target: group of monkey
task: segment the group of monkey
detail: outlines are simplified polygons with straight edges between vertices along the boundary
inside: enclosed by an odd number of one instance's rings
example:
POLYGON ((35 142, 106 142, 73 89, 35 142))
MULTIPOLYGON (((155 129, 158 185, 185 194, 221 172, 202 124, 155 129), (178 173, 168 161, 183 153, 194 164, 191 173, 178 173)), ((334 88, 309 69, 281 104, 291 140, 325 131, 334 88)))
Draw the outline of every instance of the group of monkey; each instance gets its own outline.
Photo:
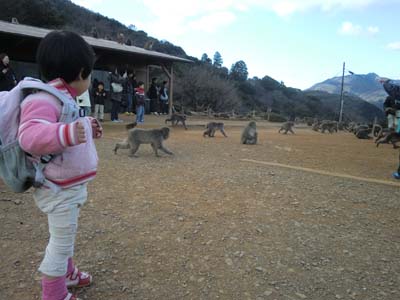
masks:
POLYGON ((370 139, 375 138, 375 143, 377 147, 381 144, 392 144, 393 148, 397 149, 398 147, 396 143, 400 141, 400 134, 388 128, 384 128, 378 124, 358 124, 354 122, 346 123, 341 123, 334 121, 327 120, 321 121, 315 120, 311 126, 314 131, 320 131, 321 133, 330 132, 328 133, 338 132, 338 130, 345 130, 352 133, 359 139, 370 139))
MULTIPOLYGON (((136 122, 126 125, 126 129, 128 130, 128 137, 121 142, 116 143, 113 153, 117 154, 118 149, 129 149, 130 153, 129 154, 130 157, 135 157, 140 145, 143 144, 150 144, 156 156, 159 156, 158 149, 169 155, 173 155, 173 153, 164 146, 162 142, 169 138, 170 130, 167 126, 159 129, 141 129, 135 128, 137 124, 136 122)), ((256 122, 252 121, 244 128, 241 137, 241 144, 257 144, 257 140, 258 136, 256 126, 256 122)), ((224 137, 227 137, 224 128, 224 123, 220 122, 209 122, 206 127, 202 137, 214 137, 217 130, 221 132, 224 137)), ((182 122, 185 129, 188 129, 185 123, 186 117, 182 115, 172 115, 166 122, 170 121, 174 127, 178 122, 182 122)))
MULTIPOLYGON (((129 149, 129 156, 135 156, 138 149, 141 144, 150 144, 156 156, 159 156, 158 149, 169 155, 174 154, 164 146, 162 142, 169 138, 170 130, 167 126, 159 129, 147 129, 149 130, 135 128, 137 124, 135 122, 127 125, 128 132, 128 136, 124 141, 116 143, 113 153, 117 154, 118 149, 129 149)), ((368 138, 371 132, 376 138, 375 142, 377 146, 383 143, 392 143, 394 148, 397 148, 396 142, 400 141, 400 134, 383 129, 380 125, 376 125, 372 128, 365 125, 359 125, 352 123, 340 125, 335 121, 329 121, 327 120, 322 122, 316 121, 312 125, 312 129, 323 133, 327 131, 330 133, 337 132, 339 129, 353 132, 359 139, 368 138)), ((257 144, 258 138, 256 121, 252 121, 243 129, 240 140, 241 144, 252 145, 257 144)), ((205 130, 203 133, 203 137, 209 136, 210 138, 215 136, 216 131, 220 131, 223 136, 227 137, 224 127, 224 123, 220 122, 210 122, 205 126, 205 130)), ((172 126, 176 126, 178 123, 182 123, 183 127, 187 130, 186 121, 186 116, 181 114, 172 114, 164 123, 171 122, 172 126)), ((278 132, 285 134, 289 132, 294 134, 293 128, 295 124, 292 120, 282 124, 278 132)))

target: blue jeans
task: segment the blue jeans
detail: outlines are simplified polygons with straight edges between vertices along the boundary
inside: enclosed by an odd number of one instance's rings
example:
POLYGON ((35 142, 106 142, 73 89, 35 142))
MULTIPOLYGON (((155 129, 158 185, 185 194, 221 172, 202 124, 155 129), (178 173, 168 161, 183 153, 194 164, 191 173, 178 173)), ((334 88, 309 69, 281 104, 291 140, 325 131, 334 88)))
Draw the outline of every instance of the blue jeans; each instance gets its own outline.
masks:
POLYGON ((136 122, 139 123, 144 123, 144 106, 142 105, 138 106, 136 106, 136 122))
POLYGON ((120 104, 122 104, 118 101, 113 100, 112 102, 111 115, 111 121, 118 120, 118 113, 120 108, 120 104))
POLYGON ((128 93, 127 96, 127 108, 126 112, 130 112, 129 113, 133 112, 132 107, 133 98, 132 94, 128 93))

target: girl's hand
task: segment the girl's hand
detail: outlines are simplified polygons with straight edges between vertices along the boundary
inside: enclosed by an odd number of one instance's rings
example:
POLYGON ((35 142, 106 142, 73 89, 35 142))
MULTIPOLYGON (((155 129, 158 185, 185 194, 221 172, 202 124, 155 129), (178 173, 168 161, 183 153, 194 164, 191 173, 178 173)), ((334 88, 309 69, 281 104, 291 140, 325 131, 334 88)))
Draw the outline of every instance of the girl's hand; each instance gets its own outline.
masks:
POLYGON ((101 125, 97 119, 93 118, 92 117, 91 121, 93 136, 93 138, 100 138, 102 137, 103 129, 101 125))
POLYGON ((79 144, 81 143, 85 143, 87 141, 86 137, 85 128, 83 124, 79 121, 78 120, 76 127, 77 139, 79 144))

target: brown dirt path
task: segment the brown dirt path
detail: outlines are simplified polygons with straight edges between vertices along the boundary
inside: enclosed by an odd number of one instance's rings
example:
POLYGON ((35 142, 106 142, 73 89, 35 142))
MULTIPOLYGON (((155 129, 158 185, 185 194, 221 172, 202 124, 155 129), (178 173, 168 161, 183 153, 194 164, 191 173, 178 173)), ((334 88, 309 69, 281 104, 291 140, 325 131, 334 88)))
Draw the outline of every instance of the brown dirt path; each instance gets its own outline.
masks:
MULTIPOLYGON (((296 129, 296 136, 277 134, 277 125, 258 122, 260 144, 255 146, 240 145, 238 141, 244 122, 226 121, 228 137, 202 138, 202 126, 207 120, 191 119, 188 130, 173 127, 170 139, 165 144, 175 155, 155 158, 149 146, 144 145, 138 150, 139 158, 130 159, 123 149, 117 156, 112 153, 114 143, 126 135, 122 124, 105 123, 105 137, 97 142, 100 161, 98 176, 89 186, 89 199, 82 210, 76 247, 76 260, 81 268, 91 272, 95 279, 93 286, 80 291, 80 298, 101 300, 144 299, 360 299, 400 299, 400 217, 400 192, 397 186, 355 180, 248 162, 243 159, 275 163, 397 183, 389 177, 397 166, 398 153, 386 144, 377 149, 371 141, 358 140, 346 133, 321 135, 306 128, 296 129)), ((30 193, 12 194, 0 185, 0 270, 0 300, 39 299, 40 288, 37 267, 42 258, 48 235, 45 216, 35 207, 30 193)), ((161 126, 164 118, 146 116, 146 128, 161 126)))

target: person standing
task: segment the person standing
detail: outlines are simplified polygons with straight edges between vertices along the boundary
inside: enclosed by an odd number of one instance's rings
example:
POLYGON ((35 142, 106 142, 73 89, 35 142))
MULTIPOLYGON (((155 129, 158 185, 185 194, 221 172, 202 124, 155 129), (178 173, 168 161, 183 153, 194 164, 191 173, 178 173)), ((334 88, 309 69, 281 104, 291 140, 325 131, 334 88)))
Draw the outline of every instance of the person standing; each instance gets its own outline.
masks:
POLYGON ((134 73, 131 70, 128 74, 128 78, 126 82, 126 91, 127 103, 125 115, 132 115, 133 113, 133 101, 135 94, 136 82, 134 73))
POLYGON ((112 102, 111 115, 111 121, 114 122, 123 122, 123 120, 119 119, 118 116, 122 100, 123 94, 123 85, 125 81, 126 81, 118 71, 116 68, 115 73, 110 73, 111 91, 111 97, 110 97, 112 102))
POLYGON ((86 90, 84 93, 76 97, 78 105, 79 105, 80 109, 81 109, 80 114, 81 117, 90 116, 91 114, 91 101, 90 97, 89 90, 86 90))
POLYGON ((143 124, 144 122, 144 112, 145 100, 145 96, 144 83, 140 81, 138 84, 138 86, 135 90, 136 104, 136 123, 139 124, 143 124))
POLYGON ((104 121, 104 109, 105 101, 107 98, 107 93, 104 89, 104 84, 103 82, 99 82, 97 88, 94 92, 94 102, 95 106, 94 117, 102 122, 104 121))
POLYGON ((169 113, 168 104, 168 98, 169 100, 168 94, 167 81, 163 81, 163 83, 160 92, 160 110, 161 114, 166 115, 169 113))
POLYGON ((17 83, 16 77, 14 72, 10 66, 10 61, 8 55, 5 53, 1 53, 0 56, 0 91, 10 91, 17 83))
POLYGON ((42 300, 78 300, 77 296, 69 292, 67 288, 88 287, 92 282, 92 276, 78 269, 74 263, 73 259, 80 209, 87 200, 87 184, 96 177, 98 158, 94 139, 102 137, 102 128, 96 119, 89 117, 81 117, 76 119, 79 108, 74 98, 85 92, 89 87, 95 59, 95 54, 91 46, 80 36, 74 32, 62 31, 52 31, 42 39, 37 50, 36 59, 41 73, 48 83, 65 95, 69 101, 70 122, 60 122, 61 106, 59 100, 50 94, 43 92, 34 93, 26 97, 21 105, 21 115, 18 134, 19 142, 22 149, 31 154, 33 160, 38 160, 51 153, 55 154, 46 165, 42 172, 45 178, 42 186, 36 186, 32 196, 40 210, 47 215, 48 229, 50 236, 39 270, 42 274, 42 300))
POLYGON ((153 76, 148 92, 148 96, 150 100, 150 113, 153 114, 158 115, 159 109, 158 107, 159 105, 158 99, 159 93, 156 82, 158 78, 154 77, 153 76))

